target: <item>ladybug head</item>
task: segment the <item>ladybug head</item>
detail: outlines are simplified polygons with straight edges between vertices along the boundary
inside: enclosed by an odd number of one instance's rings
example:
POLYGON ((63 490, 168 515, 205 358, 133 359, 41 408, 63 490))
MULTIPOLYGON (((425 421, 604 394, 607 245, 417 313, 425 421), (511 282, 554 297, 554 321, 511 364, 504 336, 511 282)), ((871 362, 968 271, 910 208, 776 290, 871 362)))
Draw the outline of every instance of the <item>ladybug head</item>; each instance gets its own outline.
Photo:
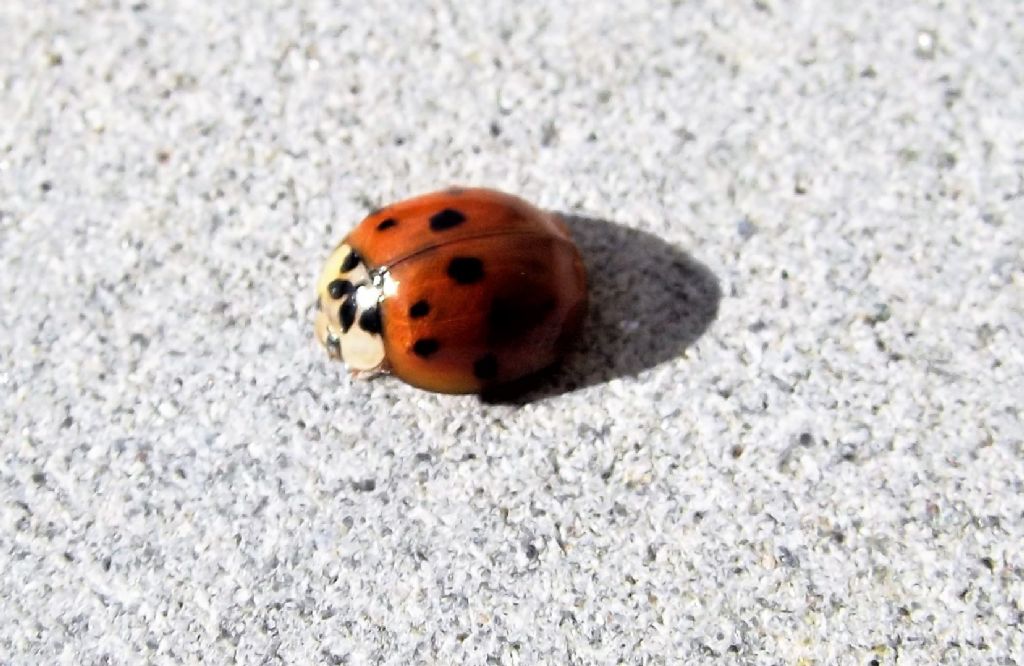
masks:
POLYGON ((381 335, 380 288, 367 269, 358 253, 346 244, 341 244, 330 256, 318 280, 318 310, 315 323, 316 336, 332 358, 343 360, 352 372, 374 372, 382 367, 384 360, 384 347, 381 335))

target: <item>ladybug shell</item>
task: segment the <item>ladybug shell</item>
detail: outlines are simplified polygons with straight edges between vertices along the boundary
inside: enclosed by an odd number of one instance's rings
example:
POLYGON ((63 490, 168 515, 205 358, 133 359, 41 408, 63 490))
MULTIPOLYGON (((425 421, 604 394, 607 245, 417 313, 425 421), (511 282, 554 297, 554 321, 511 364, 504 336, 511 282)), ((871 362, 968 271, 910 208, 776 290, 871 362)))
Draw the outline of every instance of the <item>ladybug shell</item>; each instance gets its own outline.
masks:
POLYGON ((423 195, 391 205, 366 217, 342 243, 356 252, 379 287, 379 327, 385 356, 384 367, 407 383, 428 390, 447 393, 470 393, 527 376, 554 363, 580 328, 587 307, 586 276, 582 259, 563 222, 554 214, 542 211, 517 197, 487 189, 459 189, 423 195))

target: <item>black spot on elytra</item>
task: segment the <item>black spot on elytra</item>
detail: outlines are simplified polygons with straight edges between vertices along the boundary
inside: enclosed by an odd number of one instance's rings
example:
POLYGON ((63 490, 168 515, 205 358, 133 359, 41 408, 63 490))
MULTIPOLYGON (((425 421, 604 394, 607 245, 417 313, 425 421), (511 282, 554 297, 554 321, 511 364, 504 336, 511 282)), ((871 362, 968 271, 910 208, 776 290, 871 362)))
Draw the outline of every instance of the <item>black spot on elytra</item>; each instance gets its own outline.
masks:
POLYGON ((484 274, 483 267, 483 263, 479 258, 473 257, 455 257, 450 260, 447 270, 448 276, 459 284, 472 284, 481 280, 484 274))
POLYGON ((413 346, 413 352, 417 355, 423 358, 427 358, 437 352, 439 348, 439 344, 437 340, 432 338, 423 338, 416 341, 413 346))
POLYGON ((343 302, 339 308, 339 318, 343 332, 348 332, 354 322, 356 313, 356 304, 354 296, 350 296, 343 302))
POLYGON ((393 218, 388 218, 378 223, 377 227, 376 227, 378 231, 384 231, 392 228, 396 226, 398 221, 393 218))
MULTIPOLYGON (((554 348, 567 352, 558 368, 551 372, 527 376, 498 388, 488 381, 484 401, 520 405, 607 382, 615 378, 636 377, 639 373, 676 358, 701 337, 717 316, 722 293, 717 277, 701 262, 661 238, 611 221, 560 214, 566 224, 588 270, 588 299, 574 304, 560 301, 557 307, 569 309, 554 348), (619 324, 626 320, 637 324, 626 331, 619 324), (585 321, 578 336, 572 322, 585 321)), ((520 288, 517 280, 510 292, 495 291, 494 296, 515 297, 524 292, 540 293, 539 288, 520 288)), ((501 347, 488 344, 487 348, 503 359, 501 347)), ((495 379, 504 381, 512 368, 495 379)), ((556 293, 545 288, 544 293, 556 293)))
POLYGON ((380 310, 377 305, 366 310, 360 315, 359 322, 359 326, 365 331, 372 334, 379 335, 382 329, 380 310))
POLYGON ((538 298, 536 293, 524 293, 514 297, 500 297, 493 300, 487 315, 487 325, 486 338, 489 345, 501 345, 516 341, 544 322, 557 305, 556 299, 552 297, 538 298))
POLYGON ((359 254, 355 250, 351 250, 342 263, 340 267, 340 272, 346 273, 352 270, 360 263, 361 259, 359 254))
POLYGON ((482 380, 489 380, 493 379, 497 376, 498 366, 496 356, 492 353, 488 353, 475 360, 473 368, 474 376, 482 380))
POLYGON ((354 288, 353 284, 347 280, 336 279, 329 283, 328 287, 328 291, 332 299, 339 299, 353 292, 354 288))
POLYGON ((412 318, 420 318, 426 316, 430 311, 429 303, 425 300, 420 299, 409 308, 409 316, 412 318))
POLYGON ((434 231, 441 231, 453 228, 465 222, 466 218, 462 213, 454 209, 446 208, 437 213, 430 218, 430 228, 434 231))

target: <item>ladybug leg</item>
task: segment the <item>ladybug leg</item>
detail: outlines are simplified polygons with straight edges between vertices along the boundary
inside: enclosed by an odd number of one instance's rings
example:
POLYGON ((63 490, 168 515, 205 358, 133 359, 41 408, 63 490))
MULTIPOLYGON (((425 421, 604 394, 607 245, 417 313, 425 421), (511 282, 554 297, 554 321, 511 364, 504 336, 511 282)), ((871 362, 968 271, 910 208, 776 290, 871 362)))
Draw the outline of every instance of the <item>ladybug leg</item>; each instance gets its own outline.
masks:
POLYGON ((335 360, 341 360, 341 355, 340 340, 331 330, 329 324, 329 319, 323 311, 318 309, 314 325, 314 332, 316 340, 327 349, 329 357, 335 360))
POLYGON ((391 373, 390 368, 385 358, 377 368, 365 369, 352 368, 349 373, 352 378, 359 380, 369 380, 382 375, 387 375, 391 373))

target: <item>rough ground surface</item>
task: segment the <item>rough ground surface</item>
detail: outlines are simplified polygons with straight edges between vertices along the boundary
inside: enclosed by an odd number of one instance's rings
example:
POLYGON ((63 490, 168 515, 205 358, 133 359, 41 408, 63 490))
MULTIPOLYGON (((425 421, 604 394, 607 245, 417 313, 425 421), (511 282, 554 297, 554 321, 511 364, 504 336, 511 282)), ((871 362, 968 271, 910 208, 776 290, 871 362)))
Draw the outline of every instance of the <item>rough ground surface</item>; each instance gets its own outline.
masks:
POLYGON ((0 16, 0 662, 16 664, 262 663, 671 664, 1009 664, 1024 661, 1024 432, 1020 413, 1024 384, 1024 7, 1017 1, 776 2, 319 2, 3 0, 0 16), (311 342, 312 280, 330 249, 370 207, 454 183, 500 187, 570 215, 593 272, 594 310, 579 349, 554 378, 520 400, 498 404, 425 394, 393 380, 354 383, 311 342))

